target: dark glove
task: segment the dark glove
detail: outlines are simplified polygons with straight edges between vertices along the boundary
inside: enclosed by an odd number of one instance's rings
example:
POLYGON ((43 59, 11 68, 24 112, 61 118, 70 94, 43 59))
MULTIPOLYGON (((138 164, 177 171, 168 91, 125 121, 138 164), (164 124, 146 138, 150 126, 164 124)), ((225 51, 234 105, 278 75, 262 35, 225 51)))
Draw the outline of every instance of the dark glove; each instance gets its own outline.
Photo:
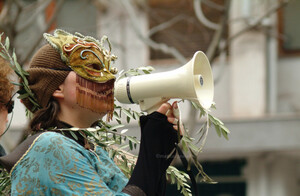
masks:
POLYGON ((177 131, 173 128, 173 124, 169 123, 166 116, 158 112, 154 112, 149 115, 140 117, 141 131, 141 140, 139 154, 137 162, 132 175, 129 180, 128 185, 134 185, 138 187, 144 191, 148 196, 161 195, 165 195, 166 175, 166 170, 171 163, 175 155, 176 151, 169 156, 175 147, 175 143, 178 143, 178 138, 177 131))

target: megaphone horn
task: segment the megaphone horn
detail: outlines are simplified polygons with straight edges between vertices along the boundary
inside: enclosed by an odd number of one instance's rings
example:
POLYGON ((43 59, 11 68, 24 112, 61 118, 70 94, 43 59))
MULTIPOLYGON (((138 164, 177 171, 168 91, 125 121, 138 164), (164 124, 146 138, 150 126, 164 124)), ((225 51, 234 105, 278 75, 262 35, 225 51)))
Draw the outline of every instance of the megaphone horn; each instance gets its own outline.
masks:
POLYGON ((214 86, 212 72, 209 61, 204 53, 200 51, 197 51, 189 62, 177 69, 169 71, 152 74, 141 75, 124 78, 117 81, 115 85, 115 97, 119 102, 128 104, 133 103, 139 104, 142 111, 152 112, 157 109, 160 104, 165 100, 176 98, 189 100, 206 109, 210 108, 213 102, 214 90, 214 86))

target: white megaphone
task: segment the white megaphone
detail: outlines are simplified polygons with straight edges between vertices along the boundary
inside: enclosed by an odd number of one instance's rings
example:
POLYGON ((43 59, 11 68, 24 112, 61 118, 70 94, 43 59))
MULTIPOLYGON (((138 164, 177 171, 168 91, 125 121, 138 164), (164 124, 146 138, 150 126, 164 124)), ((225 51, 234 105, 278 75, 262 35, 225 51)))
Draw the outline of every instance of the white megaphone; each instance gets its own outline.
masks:
POLYGON ((119 102, 128 104, 133 103, 139 104, 142 111, 151 112, 156 110, 163 101, 174 98, 187 99, 206 109, 210 108, 213 102, 214 90, 214 86, 212 72, 209 61, 204 53, 200 51, 196 52, 191 60, 180 68, 170 71, 152 74, 141 75, 124 78, 117 81, 115 85, 115 97, 119 102))

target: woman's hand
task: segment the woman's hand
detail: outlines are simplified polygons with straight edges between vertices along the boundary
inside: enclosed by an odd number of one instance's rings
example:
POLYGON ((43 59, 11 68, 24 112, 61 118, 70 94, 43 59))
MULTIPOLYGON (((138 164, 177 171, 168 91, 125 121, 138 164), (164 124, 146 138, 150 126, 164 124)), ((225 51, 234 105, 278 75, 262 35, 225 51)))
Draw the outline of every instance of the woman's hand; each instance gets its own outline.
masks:
POLYGON ((180 119, 178 105, 176 100, 172 105, 170 103, 166 103, 168 102, 162 104, 157 111, 158 112, 167 116, 168 122, 171 122, 169 123, 173 124, 173 128, 178 131, 178 124, 180 127, 180 135, 184 134, 182 132, 183 128, 181 124, 180 126, 181 123, 179 123, 180 119))
POLYGON ((178 122, 180 119, 177 103, 175 101, 172 105, 168 103, 163 103, 156 112, 140 117, 141 133, 141 139, 139 153, 137 162, 130 179, 129 180, 128 184, 139 187, 147 195, 164 195, 166 180, 166 171, 176 154, 175 146, 181 140, 178 136, 178 122))

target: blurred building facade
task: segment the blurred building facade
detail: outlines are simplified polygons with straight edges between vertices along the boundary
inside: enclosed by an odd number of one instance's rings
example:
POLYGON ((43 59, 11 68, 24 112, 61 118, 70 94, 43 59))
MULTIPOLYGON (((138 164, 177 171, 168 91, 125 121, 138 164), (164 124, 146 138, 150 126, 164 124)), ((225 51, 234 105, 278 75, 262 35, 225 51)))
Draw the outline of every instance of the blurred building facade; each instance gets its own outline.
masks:
MULTIPOLYGON (((212 65, 215 81, 215 100, 217 109, 211 112, 222 120, 231 132, 228 140, 218 137, 213 127, 210 129, 205 146, 199 157, 208 175, 220 183, 216 185, 207 185, 199 183, 199 191, 206 196, 300 196, 300 101, 300 92, 297 87, 300 82, 299 72, 300 68, 300 42, 299 14, 300 2, 291 0, 281 11, 270 12, 263 20, 259 17, 273 9, 281 1, 273 0, 254 1, 248 0, 231 0, 228 29, 226 34, 227 38, 235 35, 249 25, 258 24, 232 40, 226 52, 222 52, 212 65)), ((163 2, 163 12, 171 12, 168 8, 179 2, 183 2, 182 6, 187 5, 186 11, 182 17, 188 16, 188 20, 177 17, 174 22, 182 21, 188 25, 173 29, 171 24, 169 33, 165 31, 166 35, 158 34, 159 30, 150 27, 155 26, 155 21, 145 9, 139 5, 139 1, 132 7, 118 1, 101 1, 95 6, 80 0, 72 1, 68 0, 64 5, 55 26, 72 32, 76 31, 98 37, 105 34, 109 37, 113 45, 113 53, 119 57, 115 65, 119 70, 148 65, 154 66, 157 72, 175 69, 183 64, 173 59, 171 55, 163 55, 152 48, 164 48, 159 44, 165 41, 170 45, 180 42, 182 46, 188 53, 183 55, 187 62, 197 50, 206 50, 201 44, 208 45, 212 38, 211 32, 203 33, 201 29, 195 30, 192 24, 199 23, 194 15, 193 10, 187 10, 193 6, 193 1, 180 1, 170 0, 161 2, 153 0, 149 1, 150 7, 160 7, 163 2), (198 37, 188 32, 198 32, 198 37), (158 42, 152 43, 149 36, 158 42), (186 30, 179 34, 181 28, 186 30), (185 33, 190 37, 183 37, 185 33), (197 38, 197 43, 192 41, 197 38), (192 47, 183 47, 187 45, 192 47)), ((20 132, 27 122, 24 109, 18 102, 10 133, 9 131, 1 142, 8 151, 14 147, 15 143, 11 139, 21 136, 20 132)), ((192 135, 201 127, 202 121, 196 117, 198 113, 193 112, 189 104, 185 103, 179 106, 182 110, 183 118, 192 135)), ((139 136, 137 122, 128 125, 130 129, 139 136)), ((177 187, 169 186, 168 195, 181 195, 173 190, 177 187)), ((157 12, 156 20, 164 17, 157 12)), ((26 41, 24 48, 31 43, 26 41)))

